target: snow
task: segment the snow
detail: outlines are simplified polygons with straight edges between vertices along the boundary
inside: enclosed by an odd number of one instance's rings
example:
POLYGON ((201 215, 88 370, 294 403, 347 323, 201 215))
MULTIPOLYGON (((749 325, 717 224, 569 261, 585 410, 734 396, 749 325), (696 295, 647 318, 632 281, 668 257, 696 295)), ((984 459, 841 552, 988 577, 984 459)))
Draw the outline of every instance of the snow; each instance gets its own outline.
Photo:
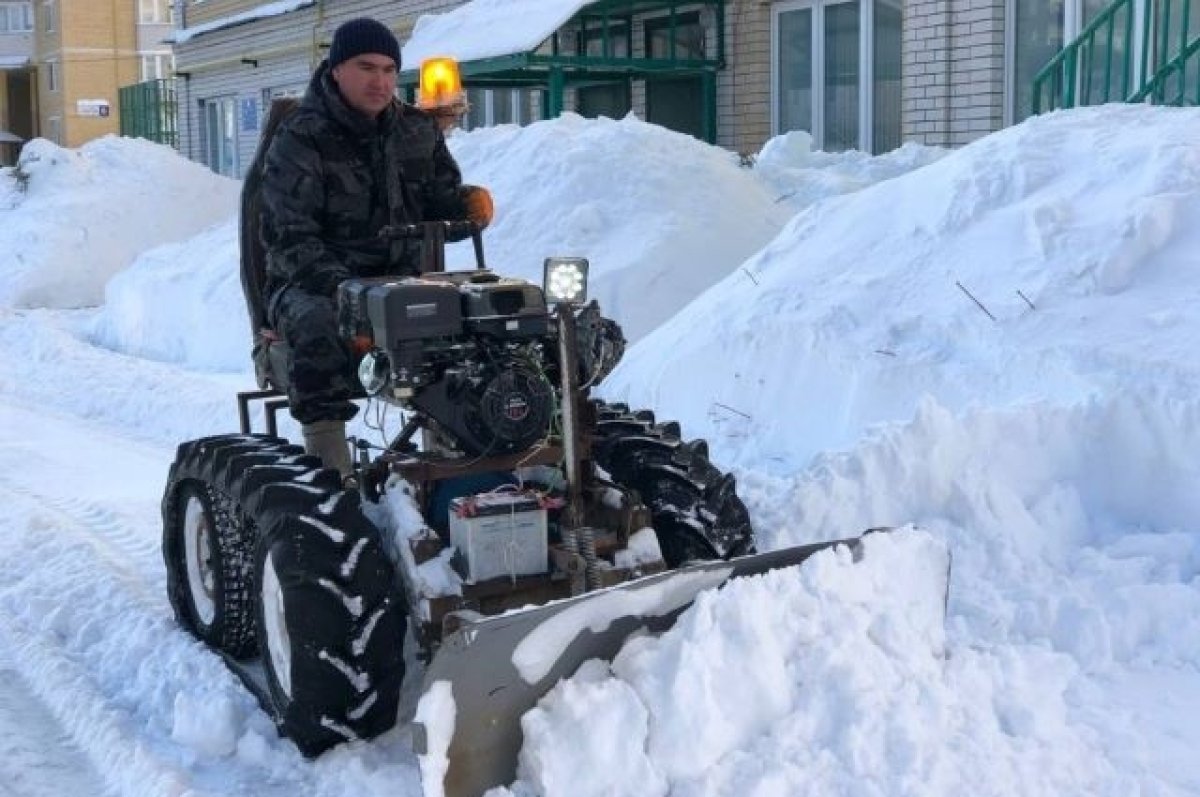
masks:
POLYGON ((694 573, 683 573, 637 589, 614 590, 592 595, 586 600, 578 600, 571 606, 560 611, 531 631, 514 649, 511 661, 524 681, 534 685, 544 678, 573 641, 586 629, 598 634, 608 629, 615 620, 627 617, 648 618, 665 616, 687 605, 698 592, 716 587, 727 581, 732 569, 728 566, 722 565, 694 573))
POLYGON ((286 14, 315 4, 316 0, 275 0, 275 2, 263 3, 252 9, 186 28, 178 29, 164 41, 183 44, 205 33, 225 29, 258 20, 286 14))
MULTIPOLYGON (((494 189, 498 217, 486 236, 490 261, 505 273, 537 280, 546 254, 591 257, 595 294, 636 340, 601 392, 681 422, 688 437, 706 436, 717 464, 734 472, 763 549, 844 537, 881 524, 902 529, 866 537, 859 562, 842 549, 704 594, 666 634, 632 640, 612 664, 591 663, 526 714, 518 780, 491 795, 739 795, 1183 795, 1200 793, 1200 526, 1200 389, 1200 278, 1200 110, 1109 106, 1041 116, 952 152, 909 145, 885 156, 815 153, 803 134, 777 138, 748 160, 635 121, 574 118, 455 134, 449 142, 468 180, 494 189), (945 551, 954 558, 944 625, 936 576, 945 551)), ((25 191, 12 170, 0 170, 0 674, 0 730, 1 774, 23 794, 386 795, 437 794, 436 775, 423 774, 405 723, 379 738, 304 760, 221 662, 175 626, 167 601, 159 542, 161 490, 178 441, 235 429, 234 391, 252 387, 248 329, 236 277, 236 186, 149 144, 112 138, 73 152, 34 141, 25 191)), ((401 420, 368 411, 354 429, 371 440, 397 430, 401 420)), ((533 660, 553 653, 553 642, 531 647, 533 660)))
POLYGON ((427 14, 419 17, 410 38, 402 47, 401 59, 406 68, 418 68, 422 61, 430 57, 449 56, 461 62, 527 52, 536 48, 552 34, 592 0, 523 0, 519 14, 515 14, 510 0, 472 0, 443 14, 427 14))
POLYGON ((239 189, 238 182, 215 175, 203 166, 181 159, 173 149, 142 140, 132 141, 107 135, 76 150, 64 149, 42 138, 30 142, 21 153, 20 170, 28 188, 18 192, 11 176, 0 190, 0 212, 4 212, 4 246, 0 248, 0 306, 72 308, 99 305, 105 283, 145 250, 163 243, 188 239, 210 225, 226 219, 239 189))
POLYGON ((457 711, 451 684, 445 681, 437 681, 429 686, 421 698, 414 716, 414 722, 421 724, 426 730, 426 751, 418 756, 420 764, 422 786, 425 797, 444 797, 443 783, 449 766, 448 751, 453 738, 457 711))

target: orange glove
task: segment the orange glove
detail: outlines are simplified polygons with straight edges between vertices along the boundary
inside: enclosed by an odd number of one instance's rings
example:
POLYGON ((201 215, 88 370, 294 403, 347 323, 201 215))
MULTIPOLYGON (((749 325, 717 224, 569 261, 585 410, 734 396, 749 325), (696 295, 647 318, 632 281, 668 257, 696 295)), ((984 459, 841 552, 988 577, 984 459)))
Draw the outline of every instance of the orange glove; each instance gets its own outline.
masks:
POLYGON ((462 189, 461 195, 466 211, 466 219, 478 225, 481 230, 487 227, 494 217, 494 205, 491 194, 487 189, 480 186, 465 185, 462 189))

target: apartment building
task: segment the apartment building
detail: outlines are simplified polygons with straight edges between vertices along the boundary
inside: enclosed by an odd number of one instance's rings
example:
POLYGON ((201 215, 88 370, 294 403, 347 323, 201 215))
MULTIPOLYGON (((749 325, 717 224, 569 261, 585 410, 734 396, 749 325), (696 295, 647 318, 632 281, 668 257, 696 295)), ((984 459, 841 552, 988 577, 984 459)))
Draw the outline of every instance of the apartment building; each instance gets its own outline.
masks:
POLYGON ((36 132, 32 60, 33 54, 33 3, 28 0, 16 1, 3 0, 0 4, 0 166, 14 163, 21 142, 32 138, 36 132))
POLYGON ((77 147, 89 140, 119 131, 118 89, 154 77, 167 77, 172 70, 171 49, 165 42, 173 30, 171 0, 36 0, 33 4, 33 42, 32 65, 36 75, 33 90, 37 134, 64 146, 77 147))

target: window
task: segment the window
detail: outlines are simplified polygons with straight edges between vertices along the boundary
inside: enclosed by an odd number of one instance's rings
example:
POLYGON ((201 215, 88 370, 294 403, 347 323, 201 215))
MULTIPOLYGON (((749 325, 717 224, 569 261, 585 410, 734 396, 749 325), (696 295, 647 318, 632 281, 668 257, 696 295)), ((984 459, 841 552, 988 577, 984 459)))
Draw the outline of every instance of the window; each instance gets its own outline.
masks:
POLYGON ((670 17, 661 17, 649 19, 645 22, 646 51, 647 57, 657 59, 703 60, 705 56, 705 32, 697 13, 678 15, 673 22, 670 17), (672 28, 674 32, 674 52, 671 49, 672 28))
POLYGON ((830 152, 857 149, 877 153, 893 149, 901 142, 900 95, 901 10, 897 0, 795 0, 774 7, 772 25, 772 125, 775 135, 802 129, 812 135, 814 148, 830 152))
POLYGON ((54 61, 48 61, 46 64, 47 88, 49 92, 56 92, 60 89, 59 68, 58 63, 54 61))
POLYGON ((44 0, 43 7, 44 27, 46 32, 53 32, 56 30, 57 8, 56 10, 55 0, 44 0))
POLYGON ((61 117, 50 117, 48 120, 48 133, 47 138, 54 143, 59 145, 63 145, 62 134, 62 124, 61 117))
POLYGON ((517 89, 468 89, 467 94, 469 109, 462 122, 462 128, 466 130, 503 124, 514 124, 523 125, 540 118, 540 113, 533 113, 534 104, 540 106, 540 93, 527 89, 517 89))
POLYGON ((172 22, 172 0, 139 0, 139 21, 143 24, 167 24, 172 22))
POLYGON ((27 33, 33 31, 33 11, 31 2, 0 2, 0 34, 9 33, 27 33))
POLYGON ((579 54, 592 57, 606 57, 604 50, 605 44, 605 33, 607 29, 608 49, 607 57, 613 58, 628 58, 630 54, 630 23, 626 20, 609 21, 606 29, 603 25, 599 27, 585 27, 579 32, 577 45, 579 54))
MULTIPOLYGON (((623 118, 632 108, 630 83, 628 79, 579 86, 576 93, 576 110, 580 115, 590 118, 606 117, 616 119, 623 118)), ((607 26, 608 58, 630 58, 630 24, 628 20, 609 21, 607 26)), ((580 31, 578 46, 581 54, 591 57, 605 57, 605 27, 588 27, 580 31)))
POLYGON ((174 69, 174 59, 172 53, 144 53, 141 57, 141 81, 147 81, 170 77, 174 69))

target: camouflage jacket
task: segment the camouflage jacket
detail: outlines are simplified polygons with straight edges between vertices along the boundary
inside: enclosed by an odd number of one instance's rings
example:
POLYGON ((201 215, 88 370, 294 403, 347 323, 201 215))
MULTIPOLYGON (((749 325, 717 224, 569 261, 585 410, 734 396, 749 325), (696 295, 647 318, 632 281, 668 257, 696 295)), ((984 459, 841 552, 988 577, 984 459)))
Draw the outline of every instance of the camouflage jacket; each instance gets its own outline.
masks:
POLYGON ((312 292, 332 296, 338 283, 349 277, 415 272, 417 247, 411 243, 382 240, 377 234, 386 225, 464 218, 460 172, 434 120, 422 111, 395 101, 377 120, 371 120, 350 109, 341 98, 324 62, 317 71, 298 110, 281 126, 267 152, 262 179, 262 240, 266 250, 267 296, 286 285, 296 285, 312 292))

